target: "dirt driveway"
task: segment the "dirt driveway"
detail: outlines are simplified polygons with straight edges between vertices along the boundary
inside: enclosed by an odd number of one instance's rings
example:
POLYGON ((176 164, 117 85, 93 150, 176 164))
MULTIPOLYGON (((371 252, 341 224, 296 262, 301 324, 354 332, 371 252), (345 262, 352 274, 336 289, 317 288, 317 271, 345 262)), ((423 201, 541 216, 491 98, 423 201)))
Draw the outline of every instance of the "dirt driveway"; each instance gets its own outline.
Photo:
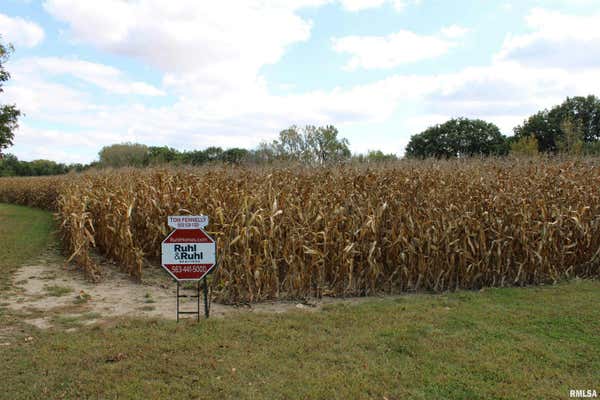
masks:
MULTIPOLYGON (((106 266, 104 279, 98 283, 90 283, 80 272, 57 261, 47 261, 21 267, 13 276, 13 289, 2 296, 1 304, 16 315, 22 315, 25 322, 42 329, 58 326, 68 326, 67 330, 77 330, 78 326, 92 324, 115 317, 134 317, 172 319, 176 319, 176 284, 158 269, 151 277, 140 284, 131 280, 127 275, 120 272, 113 266, 106 266)), ((356 303, 365 299, 332 299, 327 298, 311 303, 285 302, 268 302, 247 306, 234 306, 211 303, 211 317, 221 318, 230 314, 253 312, 280 313, 292 310, 315 311, 320 309, 326 304, 343 302, 356 303)), ((195 299, 181 299, 181 310, 195 310, 195 299)), ((194 294, 191 289, 188 294, 194 294)))

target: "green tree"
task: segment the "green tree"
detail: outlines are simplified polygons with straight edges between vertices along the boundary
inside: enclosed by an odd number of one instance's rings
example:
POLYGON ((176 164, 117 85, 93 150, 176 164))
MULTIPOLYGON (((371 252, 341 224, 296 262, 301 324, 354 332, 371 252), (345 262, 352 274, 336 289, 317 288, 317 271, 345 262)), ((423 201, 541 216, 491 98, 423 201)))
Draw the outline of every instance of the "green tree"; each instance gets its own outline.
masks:
POLYGON ((17 175, 18 166, 19 162, 16 156, 10 154, 6 154, 0 158, 0 176, 13 176, 17 175))
POLYGON ((499 129, 496 125, 477 119, 458 118, 450 120, 443 124, 439 124, 429 128, 422 133, 412 136, 406 148, 406 157, 423 158, 431 157, 442 158, 449 158, 463 156, 490 155, 506 155, 509 149, 506 137, 502 135, 499 129))
POLYGON ((250 153, 248 157, 249 161, 260 164, 263 163, 271 163, 276 160, 277 156, 275 151, 272 145, 266 141, 262 141, 256 149, 250 151, 250 153))
POLYGON ((535 137, 538 144, 538 150, 541 152, 557 152, 556 138, 560 136, 560 130, 559 123, 555 124, 550 121, 549 115, 549 111, 545 110, 537 113, 528 118, 522 126, 518 126, 514 129, 515 137, 518 139, 525 137, 535 137))
POLYGON ((224 151, 221 156, 222 161, 226 163, 233 164, 239 164, 246 160, 250 153, 248 150, 241 148, 231 148, 224 151))
MULTIPOLYGON (((18 127, 18 119, 21 115, 21 112, 17 109, 15 105, 0 105, 0 158, 2 158, 3 150, 13 145, 14 132, 18 127)), ((13 49, 14 48, 10 45, 5 46, 1 41, 1 35, 0 38, 0 93, 4 92, 3 91, 2 87, 4 83, 10 79, 10 75, 8 71, 5 70, 4 65, 13 49)))
POLYGON ((135 143, 122 143, 103 147, 99 153, 100 164, 105 167, 116 167, 114 168, 129 166, 139 167, 147 164, 149 155, 149 151, 146 145, 135 143))
POLYGON ((75 164, 67 165, 48 160, 21 161, 15 156, 11 154, 6 154, 0 161, 0 176, 34 176, 57 175, 64 174, 72 170, 79 171, 87 167, 80 164, 75 164))
POLYGON ((61 163, 57 163, 53 161, 49 160, 39 159, 27 163, 29 168, 29 175, 34 176, 58 175, 68 173, 68 168, 65 164, 61 163))
POLYGON ((190 151, 184 151, 180 157, 181 161, 185 164, 200 165, 208 162, 208 158, 206 152, 201 150, 194 150, 190 151))
POLYGON ((339 131, 332 124, 324 127, 319 127, 315 129, 311 129, 307 131, 307 140, 313 160, 321 164, 329 162, 341 161, 350 158, 351 154, 348 140, 344 138, 338 138, 339 131))
POLYGON ((151 164, 159 164, 170 163, 178 160, 181 155, 179 151, 173 148, 165 146, 158 147, 156 146, 149 146, 148 149, 148 162, 151 164))
POLYGON ((559 152, 572 155, 581 155, 583 151, 583 141, 584 135, 579 121, 575 121, 568 115, 565 120, 560 124, 562 134, 558 141, 557 145, 559 152))
POLYGON ((308 162, 310 158, 310 152, 308 147, 307 134, 307 130, 314 130, 315 128, 311 126, 307 126, 304 130, 294 125, 280 132, 278 140, 274 140, 271 146, 276 158, 287 160, 308 162))
POLYGON ((272 154, 276 159, 297 161, 314 164, 320 164, 345 160, 350 158, 351 154, 349 148, 349 143, 347 139, 338 137, 339 131, 334 126, 330 125, 322 127, 318 127, 310 125, 300 128, 294 125, 280 132, 278 139, 273 141, 270 145, 262 144, 258 152, 264 157, 272 154))
POLYGON ((539 154, 537 138, 534 136, 525 136, 512 141, 510 145, 510 153, 519 156, 533 156, 539 154))
POLYGON ((206 159, 209 162, 213 162, 222 161, 223 149, 220 147, 216 147, 212 146, 205 149, 204 151, 206 159))
POLYGON ((581 140, 585 143, 591 143, 600 140, 600 99, 592 95, 585 97, 576 97, 568 98, 561 104, 554 107, 550 110, 546 110, 540 111, 530 117, 521 125, 515 127, 514 132, 517 137, 535 136, 538 142, 539 151, 544 152, 560 152, 559 143, 564 140, 564 132, 561 125, 568 119, 581 130, 581 140))
POLYGON ((80 163, 73 163, 68 166, 68 172, 74 171, 75 172, 81 172, 91 167, 92 165, 93 164, 89 164, 85 165, 80 163))
POLYGON ((199 165, 211 162, 222 162, 234 164, 239 164, 246 160, 251 155, 248 150, 241 148, 232 148, 224 150, 220 147, 209 147, 204 150, 196 150, 180 152, 175 149, 164 146, 162 147, 149 147, 148 152, 149 164, 157 164, 179 162, 184 164, 199 165))
POLYGON ((369 151, 368 151, 365 157, 365 161, 368 162, 372 163, 383 162, 395 161, 399 158, 394 154, 392 153, 386 154, 384 153, 380 150, 371 151, 373 150, 369 151))
POLYGON ((583 154, 591 156, 600 156, 600 141, 593 141, 595 142, 591 142, 583 143, 583 154))

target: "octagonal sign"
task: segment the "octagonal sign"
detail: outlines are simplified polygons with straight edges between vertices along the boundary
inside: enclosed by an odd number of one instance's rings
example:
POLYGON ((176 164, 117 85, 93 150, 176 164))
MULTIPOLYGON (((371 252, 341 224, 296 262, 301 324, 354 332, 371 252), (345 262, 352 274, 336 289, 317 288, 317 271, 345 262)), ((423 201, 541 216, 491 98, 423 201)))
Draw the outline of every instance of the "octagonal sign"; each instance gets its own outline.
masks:
POLYGON ((162 266, 176 281, 196 281, 201 280, 216 266, 216 242, 202 229, 176 229, 170 233, 162 243, 162 266))

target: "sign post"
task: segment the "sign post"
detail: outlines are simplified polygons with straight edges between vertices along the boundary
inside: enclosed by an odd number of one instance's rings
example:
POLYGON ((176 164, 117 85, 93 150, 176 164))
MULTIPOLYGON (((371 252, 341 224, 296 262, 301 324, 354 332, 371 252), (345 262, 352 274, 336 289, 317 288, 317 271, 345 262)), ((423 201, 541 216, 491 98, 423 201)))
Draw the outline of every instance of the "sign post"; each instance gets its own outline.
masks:
POLYGON ((208 223, 208 216, 169 216, 168 221, 169 226, 175 228, 164 240, 161 247, 162 260, 161 265, 173 278, 177 283, 177 322, 180 314, 197 314, 198 322, 200 318, 200 285, 203 280, 204 288, 205 315, 208 319, 210 306, 208 296, 207 275, 217 267, 216 252, 216 241, 207 234, 203 229, 208 223), (197 311, 180 311, 180 304, 179 299, 184 297, 197 298, 197 311), (197 282, 197 295, 180 295, 180 283, 185 281, 197 282))

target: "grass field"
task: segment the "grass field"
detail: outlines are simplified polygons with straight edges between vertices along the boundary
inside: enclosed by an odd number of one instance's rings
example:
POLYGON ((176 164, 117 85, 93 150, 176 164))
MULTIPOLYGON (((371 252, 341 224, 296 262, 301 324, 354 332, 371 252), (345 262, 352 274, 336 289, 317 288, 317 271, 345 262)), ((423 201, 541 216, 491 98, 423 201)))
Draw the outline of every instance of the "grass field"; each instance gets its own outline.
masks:
MULTIPOLYGON (((71 333, 58 329, 41 331, 0 315, 0 332, 13 329, 11 345, 0 346, 0 399, 78 398, 297 399, 567 399, 569 389, 600 389, 600 281, 575 280, 568 283, 530 288, 489 289, 433 295, 421 294, 378 299, 355 305, 331 305, 321 312, 296 311, 283 314, 246 314, 196 323, 120 319, 89 327, 82 327, 71 333)), ((1 275, 6 276, 50 241, 50 215, 15 206, 0 206, 1 241, 11 245, 0 247, 1 275), (36 237, 38 246, 23 237, 36 237), (8 221, 13 229, 5 229, 8 221)))
POLYGON ((0 269, 2 272, 0 275, 0 288, 6 288, 10 280, 10 272, 23 262, 28 260, 38 255, 46 249, 52 239, 52 231, 54 228, 52 215, 45 211, 19 206, 0 204, 0 269))

